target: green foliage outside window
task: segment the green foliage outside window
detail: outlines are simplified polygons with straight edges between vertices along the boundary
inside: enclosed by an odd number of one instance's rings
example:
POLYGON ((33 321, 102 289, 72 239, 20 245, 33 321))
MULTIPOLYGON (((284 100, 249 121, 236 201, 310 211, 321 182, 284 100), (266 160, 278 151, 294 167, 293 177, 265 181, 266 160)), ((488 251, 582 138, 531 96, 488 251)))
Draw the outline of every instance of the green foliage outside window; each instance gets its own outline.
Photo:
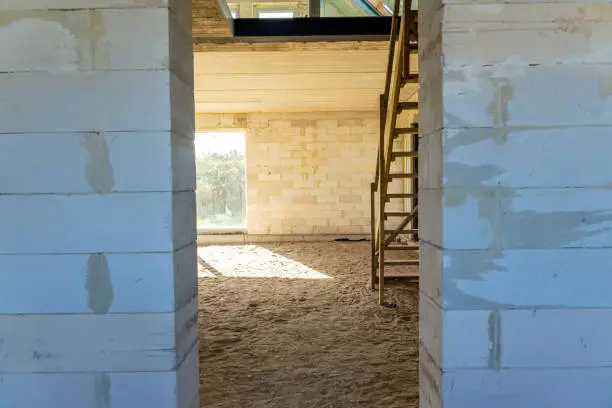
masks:
POLYGON ((196 201, 198 221, 198 229, 231 228, 246 228, 246 176, 245 155, 237 151, 233 150, 225 154, 212 153, 200 156, 196 160, 196 175, 197 179, 196 190, 196 201))

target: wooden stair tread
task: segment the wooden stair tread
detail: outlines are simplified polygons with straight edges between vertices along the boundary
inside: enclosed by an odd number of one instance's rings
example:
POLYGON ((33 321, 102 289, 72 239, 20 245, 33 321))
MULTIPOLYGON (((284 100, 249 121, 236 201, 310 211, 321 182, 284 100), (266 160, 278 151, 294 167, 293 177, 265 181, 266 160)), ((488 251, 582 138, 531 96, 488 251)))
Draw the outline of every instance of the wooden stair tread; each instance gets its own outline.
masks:
MULTIPOLYGON (((392 251, 398 251, 402 250, 409 251, 418 251, 420 246, 416 245, 389 245, 385 247, 385 251, 389 250, 392 251)), ((375 252, 375 256, 378 256, 379 252, 377 249, 375 252)))
POLYGON ((418 156, 418 152, 412 151, 395 151, 397 152, 392 152, 392 158, 413 158, 418 156))
MULTIPOLYGON (((398 260, 388 260, 384 261, 386 267, 387 266, 418 266, 419 264, 419 260, 417 259, 400 259, 398 260)), ((385 278, 390 278, 390 276, 385 274, 385 278)), ((413 272, 418 275, 418 272, 413 272)))
POLYGON ((387 250, 407 250, 414 251, 419 250, 419 246, 411 245, 390 245, 385 248, 385 252, 387 250))
POLYGON ((418 178, 418 174, 416 173, 389 173, 388 177, 389 179, 400 178, 418 178))
POLYGON ((384 215, 390 217, 406 217, 411 215, 411 212, 385 212, 384 215))
POLYGON ((412 193, 392 193, 390 194, 386 194, 387 201, 388 200, 394 198, 418 198, 418 194, 412 193))
MULTIPOLYGON (((413 234, 414 234, 418 233, 418 229, 405 229, 398 232, 398 235, 413 234)), ((397 232, 394 230, 384 230, 385 234, 389 234, 397 232)))
MULTIPOLYGON (((419 271, 403 270, 400 272, 396 272, 396 274, 390 275, 386 273, 385 274, 384 279, 387 280, 399 280, 404 279, 412 281, 419 280, 420 278, 419 271)), ((379 278, 378 273, 375 277, 375 283, 379 283, 379 278)))
POLYGON ((418 127, 399 127, 401 128, 396 128, 394 131, 394 137, 397 137, 401 135, 414 134, 418 134, 418 127))
POLYGON ((397 107, 398 113, 399 113, 405 110, 417 110, 418 108, 418 102, 399 102, 398 105, 398 109, 397 107))
POLYGON ((384 219, 386 220, 390 218, 397 217, 401 217, 403 218, 412 216, 412 213, 410 212, 386 212, 384 215, 384 219))

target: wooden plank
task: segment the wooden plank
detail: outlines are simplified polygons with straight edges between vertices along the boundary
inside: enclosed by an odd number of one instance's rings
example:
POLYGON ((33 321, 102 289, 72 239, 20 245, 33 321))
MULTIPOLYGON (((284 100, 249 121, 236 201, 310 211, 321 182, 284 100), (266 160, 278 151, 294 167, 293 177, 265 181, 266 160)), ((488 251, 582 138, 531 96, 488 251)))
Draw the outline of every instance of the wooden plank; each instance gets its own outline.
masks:
POLYGON ((387 199, 398 198, 413 198, 417 195, 416 194, 410 193, 391 193, 393 194, 388 194, 386 195, 387 199))
POLYGON ((417 251, 419 250, 419 246, 417 245, 390 245, 386 247, 386 250, 396 250, 401 251, 399 250, 412 251, 417 251))
POLYGON ((407 230, 406 227, 417 217, 418 213, 416 210, 410 213, 394 230, 386 231, 389 235, 385 238, 384 243, 384 247, 388 248, 398 235, 414 235, 418 234, 418 230, 413 228, 407 230))
POLYGON ((386 219, 390 217, 406 217, 410 215, 412 213, 410 212, 386 212, 384 213, 385 219, 386 219))
POLYGON ((240 53, 249 51, 254 52, 278 52, 297 51, 301 52, 310 51, 321 51, 325 50, 334 52, 343 51, 366 50, 387 52, 388 48, 388 41, 316 41, 300 42, 296 41, 286 42, 240 42, 240 39, 233 39, 232 42, 219 43, 209 42, 196 42, 194 45, 194 53, 205 52, 238 52, 240 53))
POLYGON ((310 73, 252 73, 230 74, 196 74, 194 86, 196 91, 239 91, 246 93, 252 90, 281 90, 292 91, 297 89, 304 90, 320 90, 343 89, 351 90, 362 89, 371 90, 378 94, 384 82, 384 73, 310 73))
POLYGON ((408 152, 405 151, 401 152, 393 152, 392 155, 393 158, 413 158, 418 156, 418 152, 408 152))
POLYGON ((280 90, 272 91, 268 90, 247 92, 233 91, 195 91, 196 113, 210 113, 215 112, 222 113, 278 111, 282 112, 347 110, 360 111, 375 111, 377 107, 376 98, 376 90, 369 91, 359 90, 310 90, 297 90, 289 92, 280 90))
MULTIPOLYGON (((403 48, 402 39, 406 28, 406 24, 401 24, 399 39, 400 39, 396 46, 397 47, 393 64, 393 75, 388 100, 386 104, 386 114, 384 138, 381 142, 381 147, 384 151, 383 161, 384 165, 383 171, 385 175, 389 174, 391 165, 390 159, 393 148, 393 136, 396 128, 397 116, 397 105, 399 101, 400 91, 400 83, 401 77, 400 73, 401 67, 401 61, 403 54, 403 48)), ((384 196, 386 196, 386 179, 385 179, 381 190, 384 196)))
MULTIPOLYGON (((385 251, 391 250, 392 251, 410 251, 414 252, 419 250, 419 246, 395 245, 389 245, 385 247, 385 251)), ((377 256, 379 251, 375 251, 375 256, 377 256)))
POLYGON ((412 229, 400 229, 399 231, 397 230, 384 230, 385 234, 395 234, 399 235, 414 234, 418 232, 418 230, 412 229))
POLYGON ((395 132, 396 135, 411 134, 418 134, 418 127, 404 127, 400 128, 396 128, 394 132, 395 132))
MULTIPOLYGON (((417 259, 413 260, 386 260, 385 263, 386 266, 415 266, 419 265, 419 261, 420 260, 417 259)), ((418 277, 418 272, 417 275, 418 277)))
MULTIPOLYGON (((247 51, 242 52, 226 51, 218 51, 198 52, 194 53, 194 71, 198 74, 229 74, 252 73, 296 73, 319 72, 351 72, 370 73, 377 72, 385 74, 386 50, 382 50, 365 47, 356 47, 351 49, 326 49, 318 50, 310 48, 302 50, 272 51, 247 51)), ((414 75, 408 82, 418 84, 418 75, 414 75)), ((417 56, 411 56, 413 65, 417 63, 417 56)), ((405 79, 401 79, 404 84, 405 79)))
MULTIPOLYGON (((392 275, 386 274, 383 279, 387 281, 394 280, 398 280, 405 279, 413 281, 418 280, 420 277, 418 270, 406 270, 406 268, 399 269, 395 268, 392 275)), ((379 276, 377 274, 376 278, 376 282, 380 281, 379 280, 379 276)), ((408 265, 414 267, 419 265, 408 265)), ((402 265, 405 267, 406 265, 402 265)), ((414 268, 409 268, 412 269, 414 268)))
MULTIPOLYGON (((386 49, 378 44, 374 47, 365 43, 351 43, 340 48, 334 48, 325 43, 315 43, 303 49, 292 47, 250 50, 242 45, 243 52, 229 51, 228 46, 220 47, 221 51, 200 52, 195 54, 195 74, 196 112, 217 113, 343 110, 376 110, 378 95, 384 85, 386 49)), ((401 90, 402 100, 413 100, 419 87, 415 84, 401 90)))
POLYGON ((416 173, 390 173, 389 176, 390 179, 399 178, 418 178, 418 174, 416 173))
POLYGON ((392 77, 394 66, 394 61, 396 49, 397 35, 397 28, 399 21, 398 17, 399 15, 399 10, 400 2, 395 0, 392 14, 393 18, 392 17, 391 33, 388 45, 389 49, 388 54, 387 63, 384 92, 383 93, 384 103, 387 104, 392 82, 392 77))
POLYGON ((323 51, 254 52, 245 52, 241 53, 229 52, 220 52, 198 53, 194 55, 194 63, 195 71, 200 74, 228 74, 251 73, 297 73, 320 72, 330 73, 335 72, 385 73, 385 52, 376 50, 357 50, 335 51, 321 50, 323 51))
POLYGON ((375 281, 377 266, 377 255, 376 257, 377 250, 376 250, 379 238, 377 233, 376 222, 375 199, 376 187, 375 183, 371 183, 370 194, 370 210, 371 238, 371 289, 375 291, 375 281))
POLYGON ((311 0, 309 1, 308 2, 308 9, 309 7, 308 16, 311 17, 320 17, 321 15, 321 4, 320 0, 313 1, 311 0))
POLYGON ((417 110, 418 108, 418 102, 410 101, 402 101, 404 102, 399 102, 398 107, 398 112, 401 112, 405 110, 417 110))
MULTIPOLYGON (((380 228, 384 233, 384 210, 385 204, 393 196, 387 193, 387 180, 386 175, 390 174, 391 162, 391 154, 393 150, 393 137, 396 126, 397 114, 397 105, 400 95, 400 83, 401 77, 400 73, 401 61, 403 54, 403 45, 402 40, 406 28, 406 24, 401 24, 400 32, 399 36, 400 40, 396 43, 395 57, 393 61, 393 76, 386 106, 386 118, 384 124, 384 133, 381 134, 380 149, 380 157, 381 161, 380 166, 381 176, 380 228)), ((379 304, 384 305, 384 272, 386 263, 384 257, 386 242, 384 235, 381 235, 378 248, 379 254, 379 272, 380 276, 379 283, 379 304)))

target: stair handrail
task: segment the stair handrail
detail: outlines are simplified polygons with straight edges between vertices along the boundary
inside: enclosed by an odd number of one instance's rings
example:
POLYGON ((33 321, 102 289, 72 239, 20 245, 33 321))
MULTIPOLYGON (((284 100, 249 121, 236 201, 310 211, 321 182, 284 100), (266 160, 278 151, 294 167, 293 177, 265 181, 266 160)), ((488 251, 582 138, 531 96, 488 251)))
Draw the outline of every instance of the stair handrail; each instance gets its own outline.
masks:
POLYGON ((412 0, 404 0, 404 17, 400 20, 399 16, 400 0, 395 0, 392 21, 384 92, 380 97, 380 137, 378 147, 376 169, 373 183, 371 183, 371 195, 372 275, 371 280, 373 289, 376 276, 376 264, 378 264, 379 276, 379 302, 383 302, 384 296, 384 276, 383 272, 384 266, 384 230, 385 204, 387 197, 387 183, 386 176, 390 170, 393 148, 393 142, 395 131, 403 71, 408 62, 402 61, 406 55, 405 46, 407 42, 408 26, 410 19, 407 14, 412 0), (379 192, 379 199, 378 218, 375 210, 376 192, 379 192), (400 26, 398 35, 398 23, 400 26))
MULTIPOLYGON (((384 130, 386 119, 386 108, 391 84, 393 63, 395 55, 396 44, 398 37, 398 28, 399 18, 400 0, 395 0, 393 11, 388 56, 384 91, 380 98, 380 127, 381 139, 384 134, 384 130)), ((381 143, 379 143, 379 152, 377 153, 376 168, 373 185, 374 185, 374 191, 377 192, 379 183, 379 169, 380 163, 379 159, 380 153, 381 143)))
POLYGON ((404 55, 404 43, 407 18, 403 18, 400 28, 399 38, 396 45, 397 49, 396 52, 397 54, 393 62, 391 82, 387 103, 385 111, 386 115, 382 145, 387 147, 384 156, 380 156, 382 160, 381 167, 384 163, 384 168, 379 169, 379 181, 381 194, 386 194, 387 182, 381 178, 390 172, 391 161, 391 156, 393 149, 394 132, 396 127, 398 106, 400 97, 403 61, 404 55))
MULTIPOLYGON (((380 98, 380 136, 377 155, 377 161, 374 181, 371 185, 372 194, 379 193, 381 205, 385 199, 387 183, 384 175, 389 173, 391 161, 390 159, 393 145, 393 133, 396 122, 396 113, 398 107, 402 73, 401 71, 404 54, 404 43, 408 19, 402 18, 398 35, 397 26, 400 22, 399 15, 399 0, 395 1, 394 8, 394 16, 392 22, 392 29, 390 40, 388 65, 384 92, 380 98)), ((384 215, 382 205, 379 207, 380 212, 377 222, 373 216, 372 220, 371 232, 373 236, 373 244, 378 248, 378 240, 384 215)))

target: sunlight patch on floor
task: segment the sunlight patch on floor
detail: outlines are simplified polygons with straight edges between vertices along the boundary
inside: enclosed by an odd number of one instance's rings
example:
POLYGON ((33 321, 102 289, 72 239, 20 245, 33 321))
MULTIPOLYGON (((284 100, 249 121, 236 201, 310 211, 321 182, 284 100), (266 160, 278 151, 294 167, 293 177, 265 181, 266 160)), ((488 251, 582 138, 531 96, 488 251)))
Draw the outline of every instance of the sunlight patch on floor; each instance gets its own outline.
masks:
POLYGON ((253 245, 244 245, 242 246, 211 246, 198 248, 199 266, 198 276, 202 278, 212 278, 220 276, 242 278, 273 278, 296 279, 332 279, 331 277, 296 261, 275 253, 265 248, 253 245))

